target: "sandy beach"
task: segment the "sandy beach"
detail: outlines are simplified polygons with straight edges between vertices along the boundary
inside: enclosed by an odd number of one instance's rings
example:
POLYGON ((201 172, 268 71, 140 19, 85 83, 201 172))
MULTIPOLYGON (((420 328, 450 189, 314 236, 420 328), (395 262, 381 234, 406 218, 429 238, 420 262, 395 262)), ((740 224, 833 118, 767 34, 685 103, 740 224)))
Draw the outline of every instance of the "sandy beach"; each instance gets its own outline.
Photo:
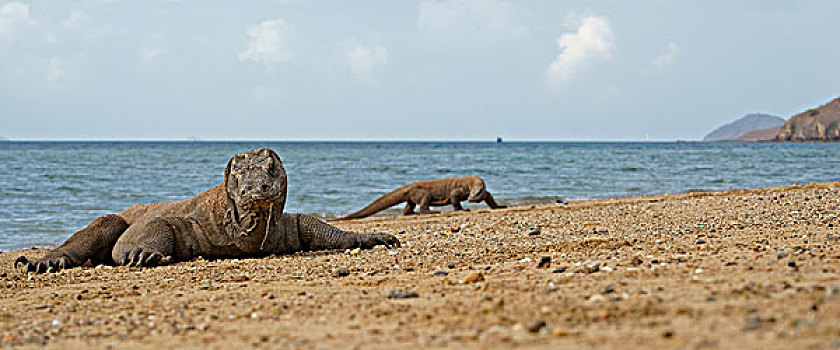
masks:
MULTIPOLYGON (((202 259, 156 268, 101 267, 74 268, 56 274, 28 275, 11 267, 20 251, 0 254, 0 273, 4 290, 0 299, 0 323, 3 346, 67 348, 342 348, 379 349, 434 347, 471 348, 524 348, 835 349, 840 347, 840 191, 840 183, 821 183, 775 188, 610 199, 403 217, 379 217, 334 223, 344 229, 396 233, 403 243, 402 248, 313 252, 253 259, 207 261, 202 259)), ((44 251, 25 251, 32 258, 44 251)))

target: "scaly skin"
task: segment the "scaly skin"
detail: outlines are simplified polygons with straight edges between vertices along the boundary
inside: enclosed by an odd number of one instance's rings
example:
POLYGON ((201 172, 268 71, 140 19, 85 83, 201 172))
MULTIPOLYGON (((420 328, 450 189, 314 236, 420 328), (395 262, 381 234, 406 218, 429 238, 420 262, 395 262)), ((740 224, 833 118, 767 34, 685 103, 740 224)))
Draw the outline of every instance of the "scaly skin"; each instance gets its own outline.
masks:
POLYGON ((113 264, 137 266, 151 266, 189 260, 199 256, 210 258, 256 257, 273 254, 322 249, 371 248, 376 245, 400 246, 399 239, 386 233, 358 233, 343 231, 309 215, 283 213, 286 197, 286 174, 280 159, 274 151, 264 148, 233 156, 226 167, 224 182, 199 194, 191 199, 135 205, 119 213, 98 218, 40 259, 32 261, 21 255, 14 264, 23 263, 28 271, 40 273, 89 264, 113 264))
POLYGON ((373 215, 392 206, 405 202, 404 215, 414 214, 415 206, 419 206, 418 212, 423 214, 438 213, 430 210, 430 206, 437 206, 452 205, 455 210, 465 210, 460 202, 466 200, 473 203, 486 202, 491 209, 506 208, 497 204, 490 193, 486 189, 484 181, 479 176, 469 176, 465 177, 459 177, 423 180, 403 186, 381 197, 359 211, 335 220, 357 219, 373 215))

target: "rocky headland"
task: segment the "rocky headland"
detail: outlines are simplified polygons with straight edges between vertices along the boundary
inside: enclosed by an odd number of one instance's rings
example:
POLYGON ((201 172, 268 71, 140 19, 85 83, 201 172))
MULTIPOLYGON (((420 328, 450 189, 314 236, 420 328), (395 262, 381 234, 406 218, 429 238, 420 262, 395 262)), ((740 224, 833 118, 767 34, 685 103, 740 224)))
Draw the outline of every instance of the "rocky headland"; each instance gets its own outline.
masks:
POLYGON ((835 99, 817 108, 810 109, 794 116, 787 121, 781 128, 774 140, 781 141, 840 141, 840 97, 835 99))

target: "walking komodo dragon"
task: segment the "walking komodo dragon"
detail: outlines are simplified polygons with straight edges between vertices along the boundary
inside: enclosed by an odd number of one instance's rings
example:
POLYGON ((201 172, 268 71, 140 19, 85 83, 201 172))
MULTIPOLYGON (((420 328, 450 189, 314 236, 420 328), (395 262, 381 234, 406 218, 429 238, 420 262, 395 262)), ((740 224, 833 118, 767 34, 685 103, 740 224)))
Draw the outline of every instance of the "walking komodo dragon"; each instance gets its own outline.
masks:
POLYGON ((21 255, 14 264, 23 263, 28 271, 40 273, 78 266, 85 264, 114 264, 136 266, 151 266, 189 260, 201 256, 207 258, 256 257, 279 253, 325 249, 370 248, 376 245, 399 246, 400 242, 396 237, 385 233, 357 233, 344 231, 308 215, 283 213, 287 192, 287 177, 281 160, 273 150, 264 148, 233 156, 227 165, 222 183, 186 200, 134 205, 119 213, 107 215, 98 218, 40 259, 32 261, 21 255))
POLYGON ((464 210, 460 202, 466 200, 473 203, 486 202, 491 209, 506 208, 497 204, 491 194, 487 190, 484 182, 479 176, 468 176, 423 180, 405 185, 379 198, 359 211, 337 219, 340 220, 361 218, 369 216, 395 205, 407 202, 402 214, 409 215, 414 213, 415 206, 419 205, 418 212, 422 214, 438 213, 429 209, 430 206, 442 206, 451 204, 455 210, 464 210))

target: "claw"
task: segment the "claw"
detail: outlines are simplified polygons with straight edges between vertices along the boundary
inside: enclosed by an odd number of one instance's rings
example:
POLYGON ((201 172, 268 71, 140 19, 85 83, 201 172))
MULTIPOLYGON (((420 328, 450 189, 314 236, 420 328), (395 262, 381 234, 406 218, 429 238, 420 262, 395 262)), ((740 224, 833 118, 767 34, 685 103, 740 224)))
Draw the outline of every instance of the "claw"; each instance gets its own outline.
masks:
POLYGON ((17 268, 19 263, 20 264, 27 265, 29 262, 29 260, 24 256, 19 256, 14 262, 14 267, 17 268))

